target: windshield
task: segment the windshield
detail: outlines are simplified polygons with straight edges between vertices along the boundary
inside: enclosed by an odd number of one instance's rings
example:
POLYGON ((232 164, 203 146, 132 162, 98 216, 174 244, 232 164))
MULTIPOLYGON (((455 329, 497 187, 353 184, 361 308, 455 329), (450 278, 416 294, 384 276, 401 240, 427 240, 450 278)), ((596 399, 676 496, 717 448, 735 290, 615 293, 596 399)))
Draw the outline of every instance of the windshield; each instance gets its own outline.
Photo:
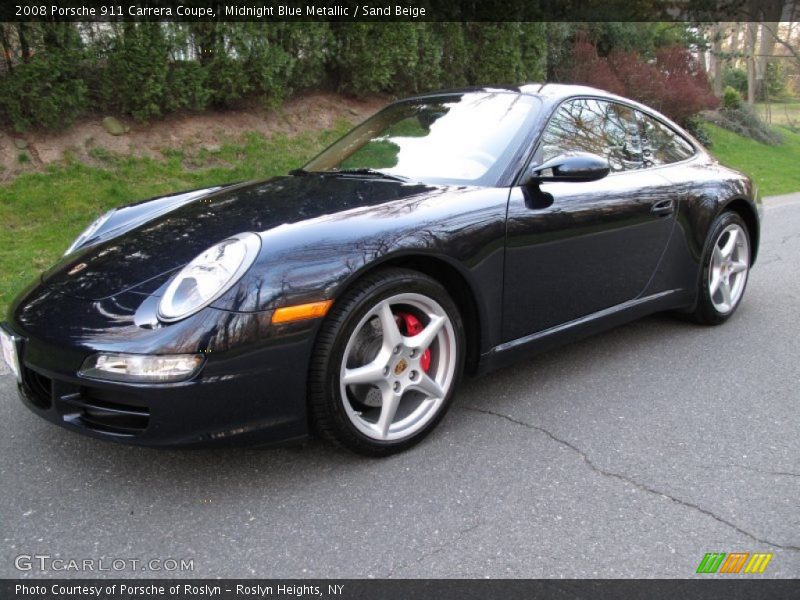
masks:
POLYGON ((313 172, 356 172, 388 175, 433 184, 495 185, 524 137, 530 122, 537 114, 540 104, 536 97, 502 91, 464 93, 405 101, 389 106, 357 127, 306 165, 303 170, 313 172))

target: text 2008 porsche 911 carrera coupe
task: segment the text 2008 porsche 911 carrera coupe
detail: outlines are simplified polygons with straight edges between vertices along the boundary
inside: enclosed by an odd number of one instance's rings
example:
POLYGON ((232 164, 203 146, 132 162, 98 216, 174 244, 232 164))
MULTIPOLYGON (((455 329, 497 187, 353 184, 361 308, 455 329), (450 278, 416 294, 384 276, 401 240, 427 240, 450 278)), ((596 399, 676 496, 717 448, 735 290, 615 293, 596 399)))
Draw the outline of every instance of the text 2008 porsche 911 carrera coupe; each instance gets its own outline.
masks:
POLYGON ((758 246, 760 203, 749 178, 717 163, 692 137, 664 116, 638 103, 591 88, 533 83, 517 88, 487 88, 433 93, 390 104, 292 174, 263 181, 232 184, 157 198, 113 210, 95 221, 70 247, 61 261, 17 297, 2 328, 3 354, 17 377, 22 399, 31 410, 56 424, 100 438, 146 445, 190 445, 226 441, 271 442, 303 437, 312 431, 347 448, 370 455, 386 455, 409 447, 429 433, 444 416, 462 372, 485 372, 524 353, 543 349, 658 311, 675 310, 706 324, 723 323, 741 301, 758 246))

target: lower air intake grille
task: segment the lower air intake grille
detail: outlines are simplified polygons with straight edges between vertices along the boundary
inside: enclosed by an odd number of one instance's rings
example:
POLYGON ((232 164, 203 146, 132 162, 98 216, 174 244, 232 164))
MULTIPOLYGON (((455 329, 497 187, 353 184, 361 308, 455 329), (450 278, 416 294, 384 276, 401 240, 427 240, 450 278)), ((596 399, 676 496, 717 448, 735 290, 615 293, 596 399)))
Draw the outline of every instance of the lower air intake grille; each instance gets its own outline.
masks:
POLYGON ((74 424, 103 433, 119 436, 133 436, 144 432, 148 425, 150 414, 148 409, 143 407, 97 400, 85 393, 68 399, 63 399, 76 409, 73 413, 65 414, 64 419, 74 424))
POLYGON ((52 404, 52 380, 31 369, 25 368, 23 375, 26 394, 29 401, 37 407, 43 409, 49 409, 52 404))

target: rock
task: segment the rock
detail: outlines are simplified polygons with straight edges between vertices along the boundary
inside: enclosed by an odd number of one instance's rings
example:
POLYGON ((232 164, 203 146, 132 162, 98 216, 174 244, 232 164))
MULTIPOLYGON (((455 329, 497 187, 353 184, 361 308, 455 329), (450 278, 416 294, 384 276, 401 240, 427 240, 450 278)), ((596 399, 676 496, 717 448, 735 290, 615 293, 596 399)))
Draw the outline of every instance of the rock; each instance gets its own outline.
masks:
POLYGON ((22 150, 26 149, 28 147, 28 143, 27 140, 20 138, 14 138, 14 144, 17 149, 22 150))
POLYGON ((356 109, 352 108, 348 108, 348 112, 352 115, 355 116, 359 116, 361 112, 356 109))
POLYGON ((129 132, 130 128, 124 125, 117 119, 113 117, 106 117, 102 120, 102 124, 105 130, 110 134, 114 136, 117 136, 125 134, 129 132))

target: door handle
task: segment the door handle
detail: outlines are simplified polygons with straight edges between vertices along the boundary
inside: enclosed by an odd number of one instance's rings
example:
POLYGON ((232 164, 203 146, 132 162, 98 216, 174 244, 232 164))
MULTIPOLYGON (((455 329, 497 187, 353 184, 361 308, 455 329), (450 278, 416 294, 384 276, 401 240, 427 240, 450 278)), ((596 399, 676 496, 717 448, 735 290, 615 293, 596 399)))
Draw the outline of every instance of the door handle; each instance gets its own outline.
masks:
POLYGON ((658 216, 666 216, 670 215, 674 213, 675 205, 675 201, 671 199, 669 200, 665 200, 658 202, 652 206, 651 213, 658 216))

